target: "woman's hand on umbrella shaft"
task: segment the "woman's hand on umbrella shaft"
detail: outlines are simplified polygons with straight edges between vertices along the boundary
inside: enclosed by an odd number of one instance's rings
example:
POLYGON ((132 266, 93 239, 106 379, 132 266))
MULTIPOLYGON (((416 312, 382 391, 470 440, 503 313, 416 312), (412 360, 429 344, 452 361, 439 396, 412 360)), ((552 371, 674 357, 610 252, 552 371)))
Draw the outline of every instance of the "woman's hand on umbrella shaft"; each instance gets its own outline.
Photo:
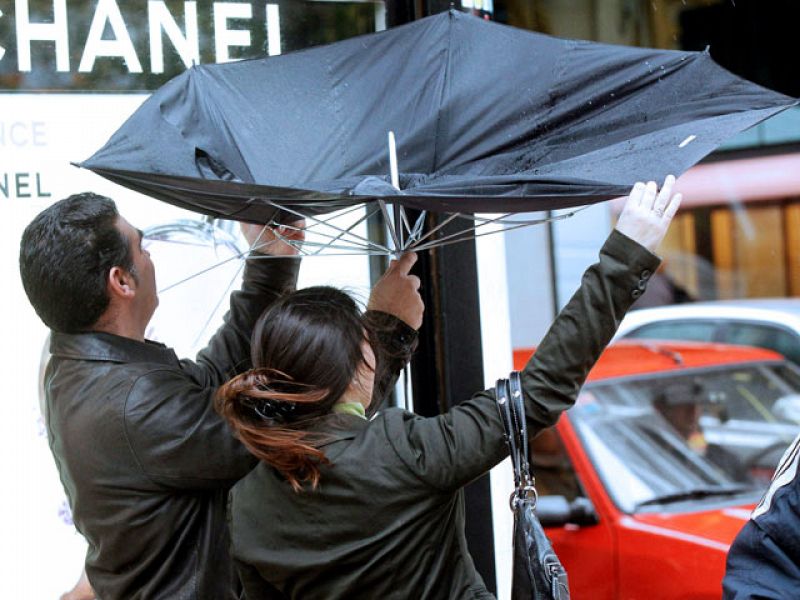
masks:
POLYGON ((653 181, 646 183, 638 182, 634 185, 616 225, 616 229, 654 253, 664 237, 671 221, 678 210, 682 197, 681 193, 671 194, 675 181, 675 176, 668 175, 660 191, 657 188, 657 184, 653 181))
POLYGON ((398 260, 392 260, 385 273, 373 288, 368 304, 368 309, 382 311, 393 315, 415 329, 419 329, 422 323, 424 308, 424 303, 419 293, 420 279, 416 276, 409 273, 417 258, 415 252, 404 253, 398 260))

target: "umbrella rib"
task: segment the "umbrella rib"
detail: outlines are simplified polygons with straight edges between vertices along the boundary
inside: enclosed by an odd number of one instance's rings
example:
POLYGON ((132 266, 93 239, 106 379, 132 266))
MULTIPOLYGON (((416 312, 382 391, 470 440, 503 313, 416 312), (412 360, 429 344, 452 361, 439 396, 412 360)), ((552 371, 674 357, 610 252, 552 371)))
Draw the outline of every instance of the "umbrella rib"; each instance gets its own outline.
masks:
MULTIPOLYGON (((293 240, 290 240, 281 235, 277 229, 273 227, 273 233, 280 241, 296 250, 300 254, 304 256, 308 255, 307 251, 303 249, 303 242, 297 242, 293 240)), ((289 226, 283 226, 289 228, 289 227, 296 231, 300 229, 295 227, 289 226)), ((270 242, 263 244, 258 247, 263 247, 268 246, 270 242)))
POLYGON ((476 216, 464 216, 462 217, 479 223, 478 227, 488 223, 499 223, 513 225, 524 223, 536 224, 547 221, 547 218, 539 219, 513 220, 507 220, 505 217, 509 216, 513 213, 508 213, 498 218, 492 219, 476 216))
MULTIPOLYGON (((512 213, 506 213, 495 219, 490 220, 486 220, 478 225, 474 225, 471 229, 465 229, 461 231, 450 234, 435 241, 442 242, 460 236, 461 236, 470 231, 477 231, 477 228, 492 224, 501 219, 508 217, 512 213)), ((465 217, 460 213, 456 213, 456 216, 465 217)), ((479 237, 477 233, 475 237, 479 237)), ((474 221, 474 217, 472 220, 474 221)))
MULTIPOLYGON (((283 224, 273 221, 272 226, 281 226, 296 231, 304 230, 305 232, 309 232, 321 225, 329 227, 339 232, 336 236, 318 231, 312 231, 313 234, 321 237, 330 239, 332 242, 340 240, 354 248, 361 249, 367 249, 371 246, 375 246, 382 251, 388 250, 354 233, 352 230, 365 220, 378 212, 377 209, 354 222, 348 227, 343 229, 331 224, 331 221, 338 219, 363 209, 362 205, 357 205, 340 212, 334 213, 326 219, 322 219, 311 217, 312 223, 304 228, 299 228, 289 224, 283 224), (357 241, 345 239, 346 235, 353 236, 357 241), (365 241, 364 245, 359 244, 358 241, 365 241)), ((313 245, 318 246, 322 249, 312 254, 306 254, 309 256, 317 255, 325 248, 325 244, 317 243, 313 245)), ((300 216, 300 213, 278 205, 282 209, 300 216)), ((282 240, 291 245, 299 249, 297 244, 289 240, 282 240)), ((312 243, 308 239, 303 244, 308 245, 312 243)), ((350 249, 345 246, 344 249, 350 249)))
POLYGON ((408 235, 403 245, 403 250, 409 248, 416 242, 422 231, 424 225, 424 221, 427 211, 421 211, 420 214, 414 224, 413 228, 411 227, 405 207, 400 204, 400 212, 403 224, 408 235))
MULTIPOLYGON (((427 243, 415 248, 415 250, 420 251, 478 238, 484 236, 502 232, 506 232, 552 221, 564 220, 573 216, 577 211, 571 212, 544 219, 518 222, 514 225, 502 228, 495 231, 490 231, 468 235, 470 231, 475 232, 478 228, 467 229, 449 235, 444 238, 427 243)), ((508 223, 502 220, 510 214, 510 212, 496 219, 486 219, 478 227, 494 223, 508 223)), ((464 215, 457 214, 452 216, 463 216, 464 215)))
MULTIPOLYGON (((378 250, 373 250, 353 249, 349 252, 341 252, 325 254, 320 256, 330 257, 343 256, 390 256, 394 254, 393 252, 388 250, 384 251, 378 250)), ((259 260, 279 258, 284 258, 283 256, 264 255, 250 256, 248 260, 259 260)), ((345 246, 344 250, 349 250, 345 246)), ((315 255, 307 255, 311 257, 315 255)))
POLYGON ((159 294, 165 292, 194 278, 204 274, 225 264, 233 260, 241 259, 254 249, 258 247, 262 247, 268 244, 258 244, 266 229, 266 225, 262 227, 256 240, 251 244, 246 252, 240 252, 236 254, 197 272, 164 288, 159 290, 159 294))
MULTIPOLYGON (((342 237, 346 233, 353 235, 349 230, 357 226, 366 219, 378 212, 373 210, 373 212, 360 218, 357 222, 351 224, 348 230, 344 230, 337 238, 316 231, 314 234, 324 238, 330 238, 333 242, 340 238, 344 245, 335 245, 331 242, 318 242, 311 240, 305 240, 301 242, 287 239, 276 232, 275 235, 283 242, 303 253, 303 246, 313 246, 321 249, 332 248, 347 250, 368 250, 371 248, 367 245, 363 245, 342 237)), ((265 242, 263 243, 256 243, 251 246, 250 250, 257 250, 268 246, 273 242, 265 242)), ((302 228, 291 225, 283 225, 281 226, 294 231, 302 231, 302 228)), ((376 246, 379 252, 383 254, 389 253, 388 249, 383 248, 376 246)), ((243 256, 243 253, 228 259, 218 264, 223 264, 228 261, 243 256)), ((319 250, 313 254, 305 252, 305 256, 313 256, 319 254, 319 250)), ((210 269, 220 265, 213 265, 210 269)), ((278 222, 274 225, 280 225, 278 222)), ((183 283, 183 280, 177 283, 183 283)))
MULTIPOLYGON (((290 246, 306 257, 315 256, 319 256, 321 251, 327 248, 334 248, 344 250, 350 250, 363 251, 367 246, 360 246, 352 242, 349 242, 350 245, 340 246, 336 246, 329 242, 324 243, 320 242, 316 242, 309 240, 297 241, 288 239, 276 232, 275 235, 285 244, 290 246), (306 250, 307 246, 319 247, 318 251, 311 253, 306 250)), ((283 226, 297 231, 301 231, 300 227, 294 227, 287 225, 283 226)), ((269 242, 258 247, 268 246, 271 243, 269 242)), ((347 244, 348 240, 343 240, 347 244)))
POLYGON ((418 240, 415 244, 411 244, 408 248, 416 250, 421 243, 425 240, 429 238, 438 231, 444 227, 458 217, 463 215, 460 213, 453 213, 441 223, 432 229, 418 240))
POLYGON ((167 237, 153 236, 145 235, 145 243, 149 241, 178 245, 196 247, 204 247, 208 245, 208 241, 192 241, 171 239, 167 237))
MULTIPOLYGON (((394 254, 389 249, 365 239, 366 244, 362 245, 352 240, 342 239, 346 245, 335 245, 311 241, 299 243, 280 237, 284 242, 295 248, 300 252, 304 252, 302 246, 305 244, 323 249, 327 247, 340 250, 348 250, 352 252, 329 255, 348 256, 360 254, 382 256, 394 254)), ((204 274, 235 260, 240 260, 246 257, 251 251, 267 247, 271 242, 259 242, 266 229, 264 225, 255 242, 245 252, 240 252, 192 274, 159 290, 159 293, 163 293, 204 274)), ((342 232, 342 234, 350 235, 359 239, 364 239, 350 231, 341 229, 324 221, 313 219, 320 223, 342 232)), ((272 258, 271 255, 260 254, 250 257, 250 259, 272 258)), ((157 241, 179 244, 186 244, 185 242, 163 239, 157 241)), ((333 239, 333 236, 319 232, 315 232, 316 235, 333 239)), ((361 222, 379 211, 375 210, 358 221, 361 222)), ((301 229, 290 225, 284 226, 295 231, 301 229)), ((351 228, 357 226, 358 222, 351 225, 351 228)), ((312 256, 306 252, 305 256, 312 256)))
MULTIPOLYGON (((350 225, 346 230, 341 232, 339 235, 333 238, 332 242, 338 241, 348 234, 352 234, 352 230, 378 211, 375 211, 372 213, 365 211, 365 214, 359 219, 350 225)), ((323 250, 321 249, 315 254, 318 254, 323 250)), ((345 239, 344 241, 346 242, 353 243, 345 239)), ((356 246, 358 244, 352 244, 356 246)))
POLYGON ((387 209, 386 204, 382 199, 378 199, 378 204, 383 214, 388 231, 389 230, 395 246, 395 250, 391 253, 396 255, 400 253, 401 249, 401 245, 394 227, 391 226, 392 220, 389 215, 388 209, 387 209))
POLYGON ((335 212, 330 215, 327 219, 318 219, 313 223, 305 228, 307 231, 320 225, 328 225, 329 221, 337 219, 359 210, 363 207, 359 204, 349 208, 341 212, 335 212))
MULTIPOLYGON (((542 219, 519 221, 507 221, 508 213, 493 219, 467 216, 461 213, 452 213, 441 223, 416 240, 412 236, 404 249, 418 251, 477 238, 493 233, 510 231, 525 227, 570 218, 587 207, 582 207, 571 212, 542 219), (461 219, 481 222, 475 227, 451 234, 443 238, 422 243, 455 219, 461 219), (501 230, 474 234, 478 228, 497 223, 507 225, 501 230)), ((396 255, 397 252, 366 239, 364 246, 343 236, 349 235, 361 240, 365 239, 349 230, 380 211, 376 209, 361 218, 347 229, 342 229, 323 220, 311 219, 341 232, 339 236, 335 237, 319 232, 313 232, 318 236, 332 240, 326 243, 307 240, 301 243, 283 239, 286 243, 308 256, 320 255, 325 248, 343 251, 326 254, 324 256, 387 256, 396 255), (304 245, 320 249, 310 254, 303 250, 304 245), (332 244, 338 240, 343 244, 332 244)), ((184 283, 235 260, 242 260, 252 251, 265 247, 272 242, 258 242, 266 229, 265 225, 255 243, 245 251, 236 254, 160 289, 158 293, 164 293, 184 283)), ((414 225, 414 232, 420 231, 425 215, 424 210, 414 225)), ((251 260, 268 259, 277 257, 260 253, 247 258, 251 260)), ((180 244, 189 244, 177 240, 157 239, 161 242, 180 244)), ((285 227, 295 230, 300 229, 286 224, 285 227)))
MULTIPOLYGON (((282 206, 272 201, 266 200, 269 204, 281 210, 283 210, 304 219, 309 219, 314 222, 318 223, 322 223, 335 230, 341 232, 346 230, 339 227, 328 222, 324 222, 311 215, 305 215, 291 208, 282 206)), ((392 253, 390 249, 383 246, 350 231, 348 234, 370 246, 372 246, 388 253, 392 253)), ((315 232, 319 235, 325 235, 318 232, 315 232)))
MULTIPOLYGON (((313 232, 314 235, 324 238, 330 239, 332 241, 325 244, 306 239, 301 242, 286 239, 281 236, 279 236, 283 242, 299 250, 303 246, 311 245, 325 247, 342 238, 344 232, 335 237, 328 234, 317 232, 313 232)), ((270 226, 278 226, 295 231, 301 231, 308 232, 309 227, 301 228, 291 225, 281 224, 273 221, 270 226)), ((342 242, 356 248, 363 248, 368 247, 346 239, 342 239, 342 242)), ((357 226, 359 222, 355 222, 350 228, 357 226)), ((364 217, 358 221, 363 221, 364 217)))
POLYGON ((527 223, 515 227, 511 227, 494 231, 489 231, 481 233, 475 233, 475 229, 467 229, 439 240, 435 240, 415 248, 416 251, 421 251, 476 239, 485 236, 520 228, 532 225, 527 223), (466 236, 464 237, 458 237, 459 236, 466 236), (457 237, 458 239, 452 239, 457 237))
POLYGON ((410 236, 412 239, 412 241, 416 241, 422 233, 424 226, 425 219, 427 215, 427 211, 421 211, 418 217, 410 236))
POLYGON ((170 290, 192 279, 224 265, 233 260, 238 260, 243 258, 246 254, 246 252, 241 252, 217 263, 190 275, 159 290, 158 293, 162 293, 170 290))
MULTIPOLYGON (((327 220, 321 220, 311 216, 307 216, 290 208, 281 206, 275 203, 269 202, 274 206, 303 218, 311 219, 315 224, 320 224, 325 225, 338 232, 343 232, 359 241, 363 242, 367 246, 373 246, 381 251, 390 252, 389 249, 359 235, 347 229, 334 225, 330 222, 335 218, 333 217, 327 220)), ((331 235, 317 231, 314 234, 331 239, 335 237, 331 235)), ((351 240, 348 243, 357 244, 351 240)))
MULTIPOLYGON (((329 248, 341 250, 353 250, 357 251, 362 250, 370 250, 370 248, 354 244, 346 245, 348 244, 337 245, 326 242, 318 242, 307 240, 300 242, 295 242, 290 240, 286 240, 286 243, 294 247, 299 249, 299 246, 307 246, 324 250, 325 248, 329 248)), ((320 255, 320 251, 315 251, 315 252, 307 254, 307 256, 313 256, 320 255)), ((385 254, 391 251, 386 251, 379 249, 376 250, 385 254)))
POLYGON ((222 303, 229 293, 236 279, 241 272, 244 265, 244 261, 242 261, 233 276, 230 280, 228 285, 214 307, 210 312, 203 326, 199 331, 192 345, 196 346, 202 336, 208 327, 211 321, 222 303))
POLYGON ((460 217, 464 219, 477 221, 481 221, 480 227, 484 224, 497 223, 505 224, 513 226, 520 225, 535 225, 560 220, 571 217, 589 207, 582 206, 568 213, 537 219, 511 220, 506 220, 505 217, 514 213, 509 213, 499 218, 491 219, 475 216, 469 216, 461 214, 460 217))
MULTIPOLYGON (((298 244, 307 246, 311 245, 322 248, 321 250, 309 255, 310 256, 319 254, 324 247, 338 247, 364 249, 368 249, 375 244, 361 244, 358 236, 349 230, 357 226, 371 215, 366 215, 335 236, 319 232, 313 232, 313 235, 330 240, 324 243, 307 239, 302 242, 293 242, 287 239, 286 242, 296 247, 298 244), (334 246, 335 241, 340 241, 348 246, 334 246), (356 240, 347 239, 344 235, 350 235, 357 238, 356 240)), ((288 225, 283 225, 283 227, 297 231, 301 231, 304 229, 288 225)), ((376 246, 381 251, 385 250, 376 246)), ((333 225, 332 228, 336 229, 333 225)))
POLYGON ((411 227, 407 217, 406 211, 404 206, 400 205, 399 208, 402 223, 405 229, 407 234, 410 235, 411 233, 411 227))
MULTIPOLYGON (((365 211, 364 215, 345 229, 341 231, 338 235, 330 237, 331 241, 328 245, 331 247, 335 247, 332 243, 340 240, 353 246, 362 248, 367 246, 360 246, 351 240, 347 239, 343 236, 350 235, 356 236, 352 232, 353 229, 377 212, 369 213, 365 211)), ((323 250, 325 246, 321 246, 320 249, 313 255, 318 255, 323 250)), ((325 235, 318 232, 314 232, 318 235, 325 237, 325 235)))

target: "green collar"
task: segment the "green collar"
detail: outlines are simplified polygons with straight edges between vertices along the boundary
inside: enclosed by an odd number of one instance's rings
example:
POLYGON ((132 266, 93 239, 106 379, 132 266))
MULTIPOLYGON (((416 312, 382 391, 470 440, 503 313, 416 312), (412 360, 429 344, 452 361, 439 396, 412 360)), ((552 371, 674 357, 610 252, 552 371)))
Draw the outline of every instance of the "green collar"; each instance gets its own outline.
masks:
POLYGON ((362 404, 358 402, 345 402, 341 403, 338 403, 333 406, 332 412, 336 413, 353 415, 366 420, 366 413, 362 404))

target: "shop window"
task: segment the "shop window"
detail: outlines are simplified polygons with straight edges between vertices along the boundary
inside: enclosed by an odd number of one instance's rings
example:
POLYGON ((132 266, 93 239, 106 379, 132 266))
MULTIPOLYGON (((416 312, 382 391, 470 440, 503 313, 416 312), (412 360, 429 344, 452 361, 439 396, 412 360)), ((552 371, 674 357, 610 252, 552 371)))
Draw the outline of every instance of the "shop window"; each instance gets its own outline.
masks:
POLYGON ((327 1, 323 2, 280 2, 282 53, 334 42, 340 40, 374 32, 385 28, 385 13, 384 2, 360 1, 348 2, 327 1))
POLYGON ((718 208, 711 211, 711 233, 714 265, 717 271, 717 292, 720 299, 760 297, 779 297, 787 294, 786 253, 783 211, 781 205, 748 205, 740 204, 730 207, 718 208))

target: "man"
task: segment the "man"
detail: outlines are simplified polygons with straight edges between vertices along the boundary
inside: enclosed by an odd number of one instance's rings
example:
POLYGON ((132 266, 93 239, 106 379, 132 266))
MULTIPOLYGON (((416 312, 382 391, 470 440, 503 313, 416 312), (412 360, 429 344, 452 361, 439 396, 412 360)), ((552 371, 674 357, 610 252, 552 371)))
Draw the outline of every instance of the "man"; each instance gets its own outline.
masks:
POLYGON ((669 384, 659 390, 653 402, 654 407, 682 437, 693 451, 704 457, 732 479, 745 483, 751 482, 750 476, 741 460, 733 453, 724 447, 716 444, 709 444, 705 438, 700 423, 705 407, 713 407, 717 402, 699 380, 691 379, 669 384))
POLYGON ((800 463, 800 437, 798 435, 784 454, 775 472, 771 485, 732 544, 727 557, 726 572, 723 582, 723 599, 728 600, 758 599, 763 600, 781 600, 800 596, 800 509, 800 475, 797 470, 800 463))
MULTIPOLYGON (((296 249, 281 239, 302 242, 302 228, 289 228, 278 235, 259 226, 242 225, 246 239, 270 260, 247 260, 241 290, 232 294, 225 322, 195 361, 179 360, 170 348, 144 339, 144 333, 158 303, 154 266, 142 243, 142 234, 119 215, 112 200, 88 192, 68 197, 43 211, 28 225, 21 240, 20 269, 24 288, 39 317, 52 329, 51 360, 45 375, 47 435, 78 529, 88 541, 85 573, 100 598, 171 598, 223 599, 238 596, 238 586, 229 556, 225 511, 228 488, 256 463, 213 410, 212 401, 219 384, 250 367, 250 334, 256 319, 275 299, 295 287, 299 262, 296 249)), ((369 308, 402 316, 407 308, 392 290, 420 284, 408 277, 384 277, 381 294, 373 294, 369 308)), ((414 340, 395 318, 376 313, 380 336, 391 340, 395 327, 401 332, 391 352, 403 357, 414 340)))

